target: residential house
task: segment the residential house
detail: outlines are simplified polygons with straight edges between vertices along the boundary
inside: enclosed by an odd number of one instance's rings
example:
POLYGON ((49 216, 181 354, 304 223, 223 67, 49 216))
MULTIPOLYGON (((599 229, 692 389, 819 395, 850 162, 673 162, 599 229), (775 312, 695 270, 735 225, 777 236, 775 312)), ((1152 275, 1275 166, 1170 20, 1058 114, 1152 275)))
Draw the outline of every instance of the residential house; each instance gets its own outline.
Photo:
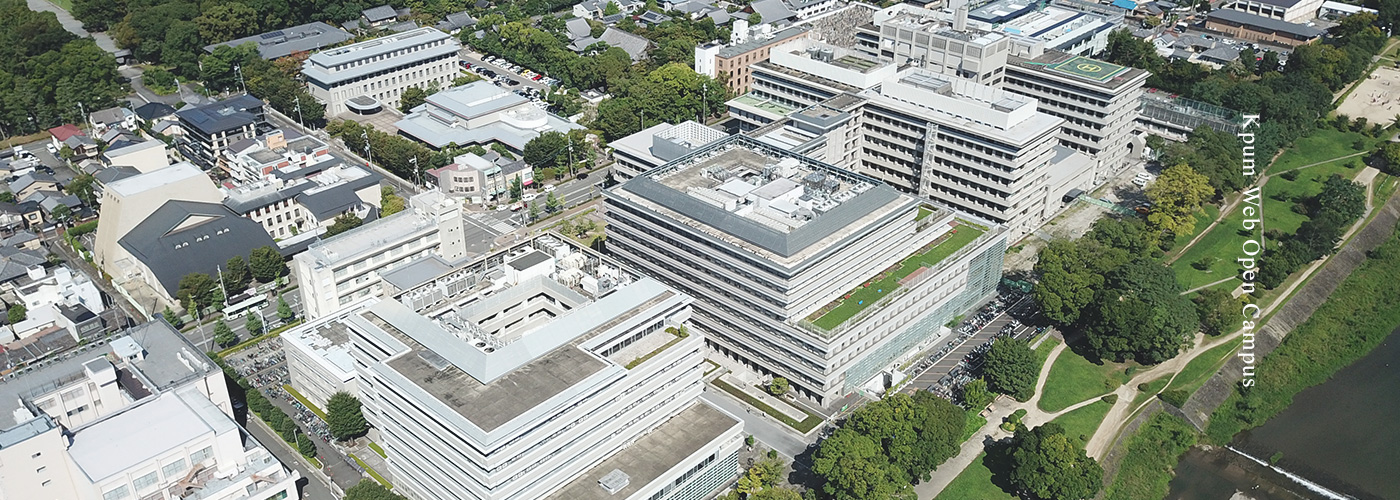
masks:
POLYGON ((39 264, 27 269, 25 275, 1 286, 5 291, 13 293, 26 310, 27 318, 10 326, 18 338, 23 339, 54 326, 66 328, 80 338, 86 337, 102 326, 99 314, 107 309, 102 294, 90 278, 65 266, 58 266, 49 271, 39 264))
POLYGON ((465 11, 445 15, 444 20, 439 22, 435 27, 441 31, 451 34, 457 34, 463 29, 472 27, 476 25, 477 20, 465 11))
POLYGON ((49 190, 54 191, 59 189, 59 185, 55 177, 49 174, 41 172, 36 172, 24 175, 9 183, 8 187, 10 192, 13 193, 17 200, 24 200, 40 190, 49 190))
POLYGON ((49 130, 54 145, 59 148, 68 147, 72 152, 75 158, 83 158, 94 156, 97 152, 97 144, 83 131, 71 124, 66 124, 49 130))
POLYGON ((524 186, 534 185, 533 172, 522 160, 512 160, 505 158, 494 152, 489 152, 484 157, 469 153, 457 156, 452 164, 436 169, 428 170, 429 179, 436 184, 441 192, 450 196, 467 198, 473 204, 485 203, 496 199, 509 192, 510 185, 518 180, 524 186))
POLYGON ((362 15, 360 19, 362 27, 367 27, 382 28, 390 25, 398 21, 399 15, 391 6, 387 4, 363 10, 362 15))
POLYGON ((608 43, 609 46, 621 48, 630 56, 633 62, 639 61, 646 58, 646 54, 647 50, 650 46, 650 41, 638 35, 612 27, 608 27, 599 38, 599 40, 608 43))
POLYGON ((181 109, 176 114, 184 133, 177 142, 177 149, 191 162, 206 170, 216 166, 221 152, 229 145, 240 140, 257 136, 259 124, 265 124, 264 102, 250 95, 246 94, 203 105, 181 109))
POLYGON ((89 114, 88 120, 95 130, 102 131, 112 128, 118 127, 129 131, 137 129, 137 116, 132 110, 119 106, 97 111, 89 114))

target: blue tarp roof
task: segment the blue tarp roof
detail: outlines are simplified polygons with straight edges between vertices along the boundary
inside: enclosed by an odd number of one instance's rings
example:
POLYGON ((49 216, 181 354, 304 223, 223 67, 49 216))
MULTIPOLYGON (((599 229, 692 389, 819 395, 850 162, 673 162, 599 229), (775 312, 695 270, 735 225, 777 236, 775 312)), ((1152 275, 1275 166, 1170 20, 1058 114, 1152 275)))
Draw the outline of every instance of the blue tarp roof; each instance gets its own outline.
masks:
POLYGON ((1135 10, 1137 3, 1133 1, 1129 0, 1115 0, 1110 4, 1113 6, 1126 9, 1127 10, 1135 10))

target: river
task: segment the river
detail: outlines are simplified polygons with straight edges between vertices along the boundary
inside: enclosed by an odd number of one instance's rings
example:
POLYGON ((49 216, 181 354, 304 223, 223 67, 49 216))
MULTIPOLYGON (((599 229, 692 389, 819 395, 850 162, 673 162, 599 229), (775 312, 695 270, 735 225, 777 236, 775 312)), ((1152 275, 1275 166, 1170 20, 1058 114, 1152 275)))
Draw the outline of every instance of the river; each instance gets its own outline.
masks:
POLYGON ((1195 448, 1179 463, 1168 500, 1218 500, 1251 498, 1257 500, 1326 499, 1353 498, 1360 500, 1400 500, 1400 427, 1395 424, 1400 411, 1400 329, 1396 330, 1368 355, 1340 371, 1324 384, 1306 389, 1295 397, 1292 405, 1261 427, 1237 435, 1230 448, 1195 448), (1277 453, 1283 454, 1273 466, 1256 462, 1267 461, 1277 453))

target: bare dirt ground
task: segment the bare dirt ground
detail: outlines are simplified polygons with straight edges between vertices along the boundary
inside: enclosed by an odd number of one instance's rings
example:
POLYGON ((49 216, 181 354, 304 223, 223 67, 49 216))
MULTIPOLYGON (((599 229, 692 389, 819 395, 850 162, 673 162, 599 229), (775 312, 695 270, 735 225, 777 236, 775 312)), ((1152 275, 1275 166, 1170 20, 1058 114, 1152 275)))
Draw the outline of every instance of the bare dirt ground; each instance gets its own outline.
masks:
MULTIPOLYGON (((1032 271, 1040 248, 1044 247, 1048 240, 1064 238, 1072 239, 1082 235, 1101 217, 1110 212, 1108 209, 1081 201, 1073 201, 1066 209, 1030 235, 1013 244, 1006 256, 1004 270, 1007 274, 1032 271)), ((1090 197, 1103 199, 1129 207, 1135 206, 1146 199, 1142 189, 1132 183, 1133 178, 1139 173, 1146 171, 1155 176, 1159 173, 1155 168, 1149 169, 1141 163, 1130 166, 1091 193, 1090 197)))
POLYGON ((1381 66, 1375 69, 1346 99, 1338 108, 1337 114, 1346 115, 1354 119, 1364 117, 1371 123, 1390 124, 1400 113, 1400 72, 1383 61, 1381 66))

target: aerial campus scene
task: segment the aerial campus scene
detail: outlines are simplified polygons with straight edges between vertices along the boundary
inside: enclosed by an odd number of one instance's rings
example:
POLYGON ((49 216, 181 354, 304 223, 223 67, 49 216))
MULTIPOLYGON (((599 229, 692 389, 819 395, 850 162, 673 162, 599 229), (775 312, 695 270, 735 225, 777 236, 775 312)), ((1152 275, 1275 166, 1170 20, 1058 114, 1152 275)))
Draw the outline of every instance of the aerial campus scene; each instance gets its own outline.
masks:
POLYGON ((1400 0, 486 0, 0 0, 0 500, 1400 500, 1400 367, 1400 35, 1400 0))

